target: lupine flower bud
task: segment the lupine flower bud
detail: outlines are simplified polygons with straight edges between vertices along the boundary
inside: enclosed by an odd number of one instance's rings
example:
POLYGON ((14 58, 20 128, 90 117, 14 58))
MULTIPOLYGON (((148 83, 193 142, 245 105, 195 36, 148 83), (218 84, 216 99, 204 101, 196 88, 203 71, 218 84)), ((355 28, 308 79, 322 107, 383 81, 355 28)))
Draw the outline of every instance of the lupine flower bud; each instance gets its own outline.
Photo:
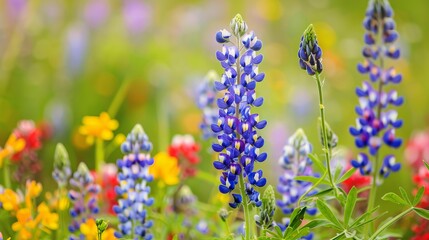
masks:
MULTIPOLYGON (((325 125, 327 133, 327 137, 328 147, 331 149, 336 147, 338 143, 338 137, 332 130, 330 126, 326 121, 325 124, 325 125)), ((321 120, 319 117, 318 121, 319 134, 321 141, 323 147, 324 146, 323 133, 321 125, 321 120)))
POLYGON ((66 186, 69 178, 71 174, 70 162, 68 154, 63 144, 59 143, 58 143, 55 150, 54 157, 54 169, 53 174, 52 172, 53 177, 58 184, 60 188, 62 188, 66 186))
POLYGON ((298 53, 300 67, 304 70, 306 70, 309 75, 314 75, 317 71, 317 73, 321 73, 323 69, 322 64, 322 51, 318 44, 317 38, 312 24, 310 24, 304 32, 302 36, 298 53))
POLYGON ((222 221, 225 222, 226 220, 229 216, 230 212, 223 208, 219 210, 218 214, 222 221))
POLYGON ((97 229, 99 233, 100 234, 101 234, 108 228, 108 224, 107 220, 101 219, 96 219, 96 223, 97 229))
POLYGON ((266 189, 263 194, 262 201, 262 205, 260 209, 259 207, 259 214, 255 216, 255 220, 257 224, 263 228, 267 229, 273 226, 273 218, 276 207, 275 202, 275 196, 273 188, 270 184, 266 189))
POLYGON ((230 27, 233 33, 236 37, 240 37, 244 35, 247 31, 248 28, 247 25, 240 14, 238 14, 231 20, 230 25, 230 27))

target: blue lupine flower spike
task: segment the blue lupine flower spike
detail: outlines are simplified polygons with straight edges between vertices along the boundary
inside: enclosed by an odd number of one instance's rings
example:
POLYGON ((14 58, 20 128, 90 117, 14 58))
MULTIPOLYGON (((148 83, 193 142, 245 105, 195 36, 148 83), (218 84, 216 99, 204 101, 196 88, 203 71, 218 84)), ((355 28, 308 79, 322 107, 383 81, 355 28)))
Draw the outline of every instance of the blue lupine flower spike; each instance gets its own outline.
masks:
MULTIPOLYGON (((401 82, 402 76, 396 72, 394 68, 385 66, 385 58, 397 59, 400 55, 400 51, 395 45, 398 35, 393 17, 393 10, 387 0, 372 0, 369 4, 363 24, 366 31, 364 38, 365 45, 362 52, 365 58, 364 62, 358 65, 358 71, 363 74, 368 74, 370 81, 364 81, 362 87, 356 89, 356 93, 359 99, 359 104, 355 110, 358 116, 356 122, 356 126, 350 128, 351 135, 355 137, 355 145, 362 150, 356 159, 352 160, 352 166, 359 169, 361 175, 368 175, 377 170, 379 176, 385 178, 389 176, 390 172, 397 172, 400 168, 400 164, 395 162, 394 157, 390 155, 386 157, 379 169, 373 169, 373 164, 369 160, 369 156, 378 156, 379 150, 383 145, 392 148, 399 148, 402 144, 402 140, 395 135, 396 130, 402 126, 403 121, 399 119, 397 111, 388 108, 403 105, 404 98, 398 95, 396 90, 385 91, 385 86, 391 84, 397 84, 401 82)), ((380 182, 377 178, 375 181, 380 182)))
POLYGON ((202 110, 203 114, 202 121, 200 124, 200 128, 202 132, 202 137, 206 140, 210 138, 213 138, 217 136, 211 129, 211 125, 216 123, 218 116, 218 112, 216 104, 216 91, 214 83, 220 79, 218 75, 215 71, 209 71, 201 84, 198 88, 197 97, 197 103, 198 107, 202 110))
POLYGON ((153 164, 155 160, 149 155, 152 149, 152 145, 142 127, 137 124, 127 136, 126 140, 121 146, 122 153, 124 154, 123 158, 117 161, 118 168, 120 171, 118 175, 119 186, 116 187, 115 190, 119 197, 118 204, 113 208, 119 220, 118 231, 114 233, 117 238, 124 238, 141 239, 150 240, 154 236, 148 232, 149 228, 153 225, 152 221, 147 219, 147 207, 151 206, 154 202, 153 198, 149 197, 150 189, 147 183, 153 180, 153 176, 149 174, 149 166, 153 164))
POLYGON ((222 44, 222 49, 216 52, 216 57, 219 61, 224 71, 219 81, 215 81, 215 87, 218 93, 223 96, 216 101, 218 109, 217 120, 210 126, 218 141, 212 144, 212 149, 218 153, 218 158, 213 164, 215 168, 221 171, 219 191, 224 194, 232 193, 233 201, 229 204, 233 208, 238 207, 242 202, 251 203, 257 206, 261 206, 260 194, 254 187, 263 187, 266 183, 262 170, 255 169, 255 162, 262 162, 266 160, 267 154, 260 151, 264 144, 264 140, 257 132, 266 126, 267 121, 259 119, 259 114, 253 112, 255 107, 263 106, 263 98, 256 95, 256 84, 264 80, 265 74, 260 72, 258 66, 263 61, 263 56, 257 52, 262 48, 262 43, 253 32, 247 32, 248 26, 239 14, 230 22, 231 33, 224 29, 219 31, 216 35, 216 41, 222 44), (235 190, 240 178, 244 179, 243 193, 239 193, 235 190))

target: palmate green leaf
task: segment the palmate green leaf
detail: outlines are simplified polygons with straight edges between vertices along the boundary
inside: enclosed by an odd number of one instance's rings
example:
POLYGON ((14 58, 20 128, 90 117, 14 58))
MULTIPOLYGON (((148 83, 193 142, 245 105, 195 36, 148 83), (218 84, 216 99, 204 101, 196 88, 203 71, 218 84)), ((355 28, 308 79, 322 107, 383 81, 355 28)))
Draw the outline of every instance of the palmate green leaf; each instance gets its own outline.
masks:
POLYGON ((351 217, 357 201, 357 189, 353 186, 349 193, 347 197, 345 206, 344 211, 344 225, 347 229, 349 221, 351 217))
POLYGON ((309 196, 309 198, 312 198, 319 197, 327 195, 332 192, 333 188, 330 188, 323 190, 313 195, 309 196))
POLYGON ((390 193, 386 193, 382 198, 383 200, 392 202, 397 204, 406 205, 406 206, 409 205, 406 201, 396 194, 392 192, 388 192, 390 193))
POLYGON ((352 168, 348 170, 345 174, 340 177, 342 178, 340 178, 335 182, 338 184, 343 182, 349 178, 356 172, 356 168, 352 168))
POLYGON ((417 193, 413 201, 413 206, 415 206, 419 203, 423 196, 425 189, 423 186, 419 188, 417 193))
POLYGON ((322 172, 326 171, 326 167, 323 163, 318 156, 312 153, 309 153, 308 156, 312 161, 321 171, 322 172))
POLYGON ((343 169, 342 166, 337 166, 334 173, 333 179, 338 179, 343 169))
POLYGON ((388 213, 386 212, 382 212, 384 213, 379 214, 376 216, 372 218, 368 219, 365 221, 364 221, 361 223, 355 225, 355 228, 357 228, 364 225, 368 224, 380 218, 386 214, 388 213))
POLYGON ((319 199, 316 202, 317 207, 318 209, 325 218, 332 223, 340 228, 342 228, 342 226, 338 219, 336 217, 331 210, 327 204, 319 199))
POLYGON ((408 195, 405 190, 401 187, 399 187, 400 192, 403 199, 407 201, 409 205, 412 205, 411 200, 410 200, 408 195))
POLYGON ((291 227, 293 230, 298 228, 302 222, 302 221, 304 218, 305 213, 306 209, 306 207, 299 207, 301 208, 296 208, 291 215, 289 227, 291 227))
MULTIPOLYGON (((294 180, 308 182, 312 182, 310 183, 315 184, 321 179, 316 177, 310 176, 296 176, 294 179, 294 180)), ((320 183, 327 185, 331 184, 326 180, 324 180, 320 183)))
POLYGON ((428 220, 429 220, 429 210, 428 210, 421 208, 414 208, 413 210, 420 216, 428 220))

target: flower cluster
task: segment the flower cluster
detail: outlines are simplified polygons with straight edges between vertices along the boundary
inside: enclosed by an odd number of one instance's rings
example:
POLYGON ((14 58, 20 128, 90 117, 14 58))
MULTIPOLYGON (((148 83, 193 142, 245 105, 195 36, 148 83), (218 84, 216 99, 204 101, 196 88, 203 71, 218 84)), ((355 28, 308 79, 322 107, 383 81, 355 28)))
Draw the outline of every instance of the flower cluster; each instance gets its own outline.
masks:
MULTIPOLYGON (((216 51, 216 56, 224 70, 220 81, 215 82, 216 90, 223 93, 223 97, 216 100, 219 111, 217 123, 210 126, 213 132, 217 134, 217 143, 212 144, 213 150, 219 153, 218 160, 213 163, 215 168, 222 171, 219 188, 220 192, 226 194, 232 192, 241 178, 240 184, 245 184, 244 188, 249 200, 257 206, 261 205, 259 193, 253 186, 262 187, 266 184, 266 179, 262 177, 262 170, 254 171, 254 162, 264 162, 267 157, 267 153, 260 153, 260 149, 264 144, 264 139, 256 132, 266 126, 267 121, 259 119, 259 115, 252 112, 252 108, 261 106, 263 102, 263 97, 256 97, 255 87, 257 82, 261 82, 265 78, 265 73, 259 73, 258 66, 264 57, 256 52, 262 48, 262 43, 253 32, 247 33, 247 26, 239 14, 231 21, 231 28, 236 40, 235 45, 232 41, 232 34, 226 30, 220 30, 216 35, 216 41, 224 44, 221 51, 216 51), (230 46, 224 45, 230 42, 230 46)), ((241 203, 244 195, 232 193, 234 202, 230 203, 231 207, 235 208, 241 203)))
POLYGON ((83 119, 83 125, 79 129, 79 133, 86 136, 86 142, 89 144, 93 144, 96 139, 103 140, 109 140, 113 139, 113 131, 118 128, 118 121, 111 119, 108 113, 104 112, 97 116, 85 116, 83 119))
MULTIPOLYGON (((297 176, 314 176, 312 169, 312 162, 308 156, 308 155, 312 150, 312 145, 311 145, 302 129, 298 129, 288 140, 288 144, 283 148, 283 156, 279 159, 279 163, 285 171, 279 178, 279 184, 277 187, 278 192, 282 195, 282 199, 277 200, 277 206, 281 209, 284 214, 291 214, 296 207, 299 199, 307 190, 311 188, 312 183, 293 179, 297 176)), ((307 207, 307 214, 313 215, 316 213, 317 209, 313 207, 307 207)), ((315 190, 308 195, 317 193, 315 190)))
POLYGON ((38 239, 45 235, 50 234, 52 230, 58 229, 58 221, 59 219, 58 214, 52 212, 47 205, 43 202, 36 207, 34 204, 36 199, 40 194, 42 190, 42 185, 33 181, 27 181, 25 193, 24 195, 20 192, 16 192, 10 189, 5 189, 0 195, 0 206, 12 215, 16 217, 16 222, 12 224, 12 230, 17 233, 17 238, 23 240, 34 239, 38 239))
POLYGON ((143 129, 140 125, 136 125, 128 135, 126 140, 121 147, 124 157, 116 162, 120 170, 118 177, 119 185, 115 188, 117 195, 121 197, 118 201, 118 205, 114 206, 114 210, 118 217, 119 221, 119 231, 115 232, 115 236, 119 238, 130 237, 134 239, 138 239, 142 238, 147 240, 152 239, 153 235, 147 232, 152 225, 152 221, 147 220, 147 212, 145 208, 152 205, 154 201, 149 195, 150 189, 147 183, 153 180, 153 176, 149 172, 149 167, 154 163, 154 159, 149 155, 152 149, 152 145, 143 129))
POLYGON ((419 169, 419 168, 424 166, 422 160, 426 160, 426 162, 429 158, 429 130, 424 130, 426 131, 420 131, 414 134, 413 135, 408 141, 405 150, 405 158, 408 164, 414 169, 419 169))
POLYGON ((70 210, 70 214, 72 218, 72 222, 69 226, 69 230, 71 234, 71 239, 80 239, 89 235, 82 232, 81 226, 89 220, 87 219, 95 219, 95 214, 99 213, 98 200, 98 194, 100 191, 100 186, 95 183, 94 179, 91 174, 85 163, 81 162, 78 167, 77 171, 73 175, 73 176, 70 180, 70 184, 72 188, 69 192, 69 197, 72 203, 72 206, 70 210))
POLYGON ((8 159, 9 158, 15 154, 20 152, 24 149, 25 145, 25 140, 21 138, 19 138, 13 133, 12 133, 7 140, 3 149, 0 149, 0 167, 2 167, 4 159, 8 159))
POLYGON ((195 167, 200 161, 200 160, 197 154, 199 150, 199 144, 195 143, 194 138, 190 135, 174 135, 172 142, 168 149, 168 153, 179 160, 179 166, 181 170, 182 176, 183 179, 195 176, 197 170, 195 167))
MULTIPOLYGON (((372 0, 369 4, 363 24, 366 30, 364 39, 366 45, 363 49, 364 62, 358 65, 359 72, 363 74, 368 74, 371 82, 365 81, 362 88, 356 88, 356 93, 359 98, 359 105, 355 109, 358 116, 356 123, 356 127, 351 127, 350 132, 355 138, 355 145, 359 148, 363 149, 368 148, 369 155, 378 156, 379 150, 383 143, 387 146, 397 148, 401 146, 402 140, 395 136, 395 130, 401 127, 403 122, 398 119, 398 113, 394 110, 386 109, 391 106, 400 106, 404 101, 403 97, 398 96, 397 90, 390 90, 386 92, 384 88, 389 84, 397 84, 401 82, 402 76, 396 72, 393 67, 385 68, 385 58, 396 59, 400 56, 400 51, 393 44, 399 36, 395 29, 395 24, 392 18, 393 11, 387 0, 385 1, 376 1, 372 0), (379 60, 379 64, 375 63, 379 60)), ((385 155, 382 165, 379 169, 374 169, 366 152, 362 152, 351 162, 354 168, 358 168, 363 176, 369 174, 373 171, 379 171, 379 176, 386 177, 392 172, 397 172, 401 166, 395 159, 393 155, 385 155)))
POLYGON ((109 163, 102 166, 101 174, 94 171, 92 172, 94 175, 102 189, 101 194, 102 198, 105 199, 103 209, 106 209, 109 214, 115 214, 113 208, 117 203, 117 196, 115 186, 119 185, 118 177, 117 175, 118 169, 116 164, 109 163))
POLYGON ((15 179, 24 184, 27 179, 34 179, 36 174, 37 174, 42 170, 42 166, 39 160, 36 150, 40 149, 42 145, 41 138, 42 133, 40 129, 36 125, 33 121, 29 120, 23 120, 18 123, 18 127, 14 130, 13 134, 19 139, 23 139, 25 142, 25 147, 21 151, 17 151, 11 158, 15 163, 18 163, 18 167, 14 175, 15 179))
POLYGON ((197 97, 196 102, 197 100, 197 105, 203 112, 202 122, 200 124, 200 128, 202 132, 203 139, 207 139, 217 137, 211 130, 210 126, 215 123, 216 123, 217 119, 217 110, 215 105, 216 101, 216 90, 214 86, 214 81, 219 79, 218 75, 214 71, 210 71, 206 76, 203 81, 198 87, 197 97))
POLYGON ((320 74, 323 70, 322 63, 322 51, 318 44, 315 32, 312 25, 308 25, 310 26, 305 30, 301 40, 298 52, 299 62, 300 67, 304 70, 306 70, 309 75, 313 75, 316 73, 320 74))

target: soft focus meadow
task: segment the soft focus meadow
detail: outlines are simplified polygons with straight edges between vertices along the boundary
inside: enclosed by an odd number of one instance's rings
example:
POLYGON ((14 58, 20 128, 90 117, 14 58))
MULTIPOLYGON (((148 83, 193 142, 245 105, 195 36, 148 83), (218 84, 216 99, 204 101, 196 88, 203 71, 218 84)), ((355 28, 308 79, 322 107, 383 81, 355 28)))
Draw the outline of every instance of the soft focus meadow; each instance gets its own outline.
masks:
POLYGON ((429 58, 428 1, 371 0, 367 1, 321 0, 284 1, 276 0, 203 1, 93 0, 3 0, 0 7, 0 239, 262 239, 429 239, 429 196, 429 172, 424 163, 429 161, 429 87, 426 58, 429 58))

